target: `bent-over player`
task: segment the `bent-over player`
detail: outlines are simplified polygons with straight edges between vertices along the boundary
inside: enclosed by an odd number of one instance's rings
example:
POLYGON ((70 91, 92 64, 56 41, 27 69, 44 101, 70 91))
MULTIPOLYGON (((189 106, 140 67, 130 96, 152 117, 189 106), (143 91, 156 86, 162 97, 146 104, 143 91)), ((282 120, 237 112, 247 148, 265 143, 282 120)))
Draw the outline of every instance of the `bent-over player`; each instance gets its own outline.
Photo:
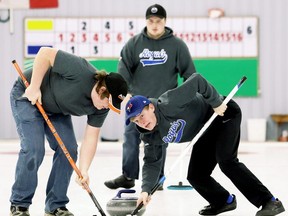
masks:
MULTIPOLYGON (((12 193, 10 199, 11 204, 10 211, 10 216, 29 216, 29 210, 38 182, 38 170, 44 158, 45 152, 45 137, 47 138, 50 147, 54 152, 52 169, 49 176, 46 189, 45 216, 74 216, 65 206, 69 201, 67 192, 73 170, 66 157, 49 128, 41 114, 35 105, 37 101, 42 105, 48 116, 64 143, 73 160, 77 161, 77 150, 78 146, 74 132, 71 116, 78 116, 87 115, 87 123, 83 141, 81 147, 83 154, 87 152, 94 156, 96 149, 100 129, 108 113, 108 107, 120 109, 121 99, 117 97, 120 95, 126 96, 128 87, 126 83, 120 74, 116 73, 109 73, 98 71, 86 60, 82 58, 54 48, 42 47, 36 56, 34 63, 33 68, 26 71, 24 73, 30 85, 27 89, 20 78, 16 81, 12 89, 10 98, 12 112, 16 123, 17 129, 20 139, 21 151, 20 149, 15 175, 15 181, 12 188, 12 193)), ((86 177, 87 167, 80 167, 83 176, 86 177)))
POLYGON ((135 96, 130 99, 126 105, 126 125, 132 122, 136 124, 138 129, 141 133, 141 139, 145 142, 144 153, 144 163, 142 173, 142 192, 138 200, 138 204, 142 201, 146 206, 150 199, 149 194, 158 181, 161 168, 162 154, 162 147, 156 144, 163 142, 168 143, 177 143, 191 141, 215 111, 218 115, 210 126, 194 146, 191 154, 187 178, 190 183, 195 189, 209 204, 198 213, 201 215, 216 215, 226 211, 230 211, 236 209, 236 196, 230 193, 211 176, 212 172, 218 163, 221 170, 250 202, 258 208, 262 206, 261 210, 257 212, 256 216, 277 215, 285 210, 280 200, 274 197, 271 193, 245 165, 239 161, 237 156, 240 137, 241 110, 237 103, 232 100, 226 106, 223 102, 224 97, 218 94, 214 87, 210 84, 200 74, 193 74, 183 85, 173 90, 169 90, 163 94, 157 99, 149 99, 143 96, 135 96))

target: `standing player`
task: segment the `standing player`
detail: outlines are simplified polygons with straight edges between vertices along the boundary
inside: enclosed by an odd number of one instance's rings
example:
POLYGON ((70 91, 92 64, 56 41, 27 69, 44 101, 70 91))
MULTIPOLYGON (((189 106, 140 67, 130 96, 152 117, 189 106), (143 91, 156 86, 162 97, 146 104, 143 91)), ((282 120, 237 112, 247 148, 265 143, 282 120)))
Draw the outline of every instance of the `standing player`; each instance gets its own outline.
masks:
MULTIPOLYGON (((158 97, 167 90, 177 87, 177 81, 178 75, 182 76, 185 80, 196 71, 187 46, 182 40, 173 35, 173 30, 165 26, 167 17, 166 10, 160 5, 156 4, 150 6, 146 11, 146 26, 141 33, 131 38, 123 48, 121 52, 121 58, 119 64, 118 71, 124 78, 128 84, 130 94, 135 95, 139 94, 151 97, 158 97)), ((129 188, 134 187, 135 181, 139 176, 139 145, 141 141, 137 130, 134 125, 129 125, 125 127, 123 148, 122 157, 122 175, 112 180, 106 181, 105 184, 109 189, 116 189, 120 187, 129 188)), ((159 144, 166 149, 161 140, 159 144)), ((162 151, 165 155, 166 150, 162 151)), ((162 173, 164 168, 162 166, 162 173)))
MULTIPOLYGON (((34 63, 33 68, 23 73, 31 84, 25 91, 25 86, 20 79, 15 82, 11 92, 11 106, 21 143, 21 151, 20 149, 15 175, 15 181, 12 188, 10 216, 29 216, 29 210, 38 182, 38 177, 37 172, 43 160, 45 152, 45 137, 47 138, 50 148, 54 150, 53 163, 46 189, 45 216, 74 216, 65 206, 70 201, 67 196, 67 192, 73 170, 66 157, 49 128, 41 114, 35 105, 37 101, 42 104, 50 120, 54 126, 74 161, 77 159, 77 142, 74 134, 71 115, 79 116, 87 115, 87 124, 81 148, 82 153, 90 152, 93 156, 95 153, 100 129, 108 113, 109 99, 110 97, 112 105, 119 109, 121 101, 117 96, 121 95, 125 96, 127 92, 127 85, 122 76, 116 73, 109 73, 98 71, 84 59, 62 51, 47 47, 41 48, 36 57, 34 63)), ((83 177, 87 176, 86 167, 80 167, 83 177)))
POLYGON ((146 206, 150 199, 149 195, 153 187, 157 184, 160 174, 162 159, 162 148, 158 146, 160 141, 167 143, 187 142, 192 140, 215 111, 219 115, 196 143, 192 150, 188 171, 188 181, 203 198, 209 202, 209 205, 200 210, 199 215, 215 215, 236 209, 237 205, 235 195, 232 195, 211 176, 214 169, 218 163, 221 170, 250 202, 258 208, 262 205, 262 209, 257 212, 255 216, 269 216, 276 215, 285 211, 281 201, 275 198, 271 193, 245 165, 239 161, 237 156, 240 137, 240 128, 242 115, 240 107, 232 100, 226 105, 222 103, 224 98, 200 75, 195 73, 182 85, 176 89, 170 90, 161 95, 158 99, 151 99, 141 96, 135 96, 130 99, 126 106, 126 125, 132 122, 136 124, 138 129, 143 135, 142 139, 148 143, 145 147, 145 151, 142 181, 142 192, 138 200, 138 204, 142 201, 146 206))

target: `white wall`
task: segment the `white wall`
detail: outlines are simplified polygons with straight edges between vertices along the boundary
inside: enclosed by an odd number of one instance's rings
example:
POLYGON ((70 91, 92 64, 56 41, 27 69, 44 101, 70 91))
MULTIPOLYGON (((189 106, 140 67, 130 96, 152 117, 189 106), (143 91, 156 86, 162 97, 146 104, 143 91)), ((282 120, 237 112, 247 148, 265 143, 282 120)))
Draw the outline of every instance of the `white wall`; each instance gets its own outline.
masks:
MULTIPOLYGON (((260 62, 259 69, 261 94, 256 98, 235 98, 242 108, 243 113, 242 138, 247 140, 247 119, 252 118, 264 118, 268 120, 268 129, 274 125, 269 117, 271 113, 284 113, 288 112, 288 89, 287 84, 288 72, 287 74, 288 64, 287 55, 288 45, 287 40, 288 36, 287 19, 286 15, 288 7, 287 0, 278 0, 274 1, 268 0, 195 0, 172 0, 168 1, 160 0, 157 2, 165 7, 169 16, 206 16, 209 8, 216 7, 224 9, 226 16, 258 16, 259 20, 260 40, 259 44, 260 50, 260 62)), ((0 77, 1 85, 0 96, 1 100, 0 107, 0 138, 18 138, 14 122, 11 114, 9 102, 9 93, 17 74, 12 66, 11 61, 15 58, 21 66, 22 65, 24 56, 23 45, 23 19, 26 17, 68 17, 89 17, 108 16, 113 17, 138 16, 143 18, 147 7, 156 2, 155 0, 136 1, 134 0, 84 0, 80 1, 72 0, 59 0, 59 8, 55 9, 37 10, 14 10, 14 34, 10 33, 9 23, 0 23, 0 77)), ((74 118, 76 135, 81 138, 85 123, 85 118, 74 118)), ((0 11, 0 17, 4 19, 7 13, 6 11, 0 11)), ((123 129, 123 124, 119 123, 122 131, 123 129)))

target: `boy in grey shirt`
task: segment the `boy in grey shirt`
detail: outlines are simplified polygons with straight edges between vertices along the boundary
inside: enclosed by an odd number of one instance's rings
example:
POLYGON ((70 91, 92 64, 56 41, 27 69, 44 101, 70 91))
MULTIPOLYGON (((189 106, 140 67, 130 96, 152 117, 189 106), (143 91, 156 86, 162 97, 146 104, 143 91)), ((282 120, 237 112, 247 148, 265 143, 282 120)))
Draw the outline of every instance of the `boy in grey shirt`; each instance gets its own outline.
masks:
MULTIPOLYGON (((87 123, 81 148, 80 161, 84 160, 88 157, 93 157, 96 151, 100 129, 108 113, 109 109, 120 110, 120 105, 122 101, 119 96, 126 96, 128 88, 126 82, 120 74, 116 73, 107 73, 103 71, 98 71, 86 60, 80 57, 54 48, 42 47, 37 54, 32 69, 25 71, 24 74, 30 84, 26 89, 23 81, 19 78, 15 83, 11 91, 10 99, 12 112, 15 120, 21 144, 15 175, 15 181, 12 188, 12 193, 10 199, 11 204, 10 211, 10 216, 29 216, 29 207, 32 203, 38 180, 38 170, 44 158, 45 148, 45 136, 49 144, 50 148, 54 150, 53 163, 46 189, 45 216, 74 216, 66 207, 69 201, 67 192, 73 170, 54 137, 44 119, 35 105, 36 101, 42 105, 65 145, 73 160, 77 161, 77 141, 74 132, 71 116, 87 116, 87 123)), ((79 166, 84 180, 87 180, 89 164, 86 166, 79 166)))

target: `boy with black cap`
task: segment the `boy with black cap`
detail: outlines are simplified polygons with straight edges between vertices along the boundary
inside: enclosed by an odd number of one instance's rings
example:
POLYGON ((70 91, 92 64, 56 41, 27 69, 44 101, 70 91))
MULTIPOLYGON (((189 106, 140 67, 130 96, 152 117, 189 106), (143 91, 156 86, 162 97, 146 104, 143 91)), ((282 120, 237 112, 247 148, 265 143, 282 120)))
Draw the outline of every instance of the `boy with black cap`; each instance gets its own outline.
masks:
POLYGON ((167 91, 157 99, 149 99, 143 96, 135 96, 130 99, 126 106, 126 125, 132 122, 136 124, 138 129, 141 133, 141 139, 146 143, 144 151, 144 163, 142 173, 142 192, 138 200, 138 205, 142 200, 144 205, 147 205, 150 199, 149 194, 158 181, 160 173, 162 160, 162 149, 159 143, 178 143, 191 141, 215 111, 219 115, 205 132, 199 139, 192 149, 188 171, 187 178, 190 183, 201 196, 209 202, 209 205, 200 210, 199 215, 215 215, 236 209, 237 205, 235 196, 230 193, 210 176, 217 164, 218 164, 221 170, 233 183, 250 202, 258 208, 262 205, 262 209, 257 212, 256 216, 268 216, 276 215, 285 211, 281 202, 273 196, 270 192, 244 164, 240 162, 237 157, 240 138, 241 110, 237 103, 232 100, 226 105, 222 103, 224 98, 199 74, 195 73, 181 86, 172 90, 167 91))
MULTIPOLYGON (((178 80, 177 79, 179 74, 185 80, 195 72, 195 68, 187 46, 182 40, 174 36, 171 28, 165 26, 167 15, 166 11, 160 4, 155 4, 148 7, 145 14, 146 20, 146 26, 141 33, 131 38, 123 48, 121 52, 121 57, 118 67, 118 71, 124 78, 128 84, 130 94, 135 95, 139 94, 151 97, 158 97, 167 90, 177 87, 178 80)), ((134 187, 135 181, 139 176, 139 145, 141 141, 139 137, 139 133, 136 129, 134 125, 129 125, 125 127, 123 148, 122 157, 122 175, 114 179, 105 182, 104 184, 111 189, 116 189, 120 187, 129 188, 134 187)), ((165 158, 165 150, 163 152, 165 158)), ((160 143, 163 147, 161 140, 160 143)))
MULTIPOLYGON (((11 106, 21 143, 21 148, 17 164, 15 176, 15 182, 12 188, 12 194, 10 198, 11 206, 11 216, 29 216, 29 210, 37 185, 37 172, 43 160, 45 151, 44 138, 46 136, 50 146, 54 151, 53 163, 46 190, 45 216, 74 216, 71 212, 67 210, 66 205, 69 201, 67 195, 67 191, 73 170, 65 155, 62 151, 42 116, 35 105, 37 101, 42 105, 74 161, 77 161, 77 142, 74 134, 71 115, 78 116, 87 115, 87 124, 83 141, 81 146, 80 161, 85 161, 87 157, 93 157, 95 153, 100 129, 108 113, 108 107, 118 112, 120 109, 121 97, 126 96, 128 87, 122 76, 116 73, 112 73, 108 74, 103 71, 98 71, 84 59, 54 48, 43 47, 39 51, 35 58, 33 69, 23 72, 30 84, 27 90, 20 77, 15 83, 11 92, 11 106)), ((88 164, 87 166, 80 166, 80 171, 87 181, 88 164)))

